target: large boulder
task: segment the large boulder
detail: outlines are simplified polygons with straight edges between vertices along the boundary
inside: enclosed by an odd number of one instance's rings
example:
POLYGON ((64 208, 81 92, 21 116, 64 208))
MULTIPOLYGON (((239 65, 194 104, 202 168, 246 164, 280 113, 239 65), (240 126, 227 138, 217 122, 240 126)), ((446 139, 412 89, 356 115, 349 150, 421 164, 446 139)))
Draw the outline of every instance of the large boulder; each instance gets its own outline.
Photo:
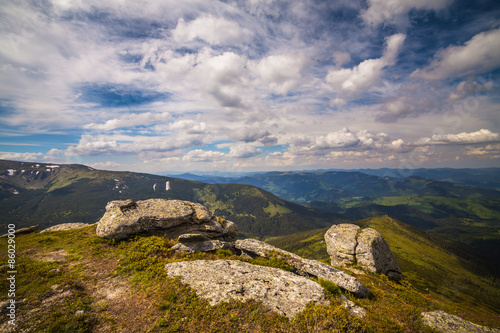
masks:
POLYGON ((261 241, 254 239, 246 239, 235 241, 235 248, 251 256, 258 256, 270 258, 274 256, 284 261, 295 268, 299 274, 320 278, 331 281, 336 284, 341 288, 351 292, 356 296, 365 298, 369 296, 370 292, 367 287, 354 277, 342 271, 321 262, 314 260, 306 259, 287 251, 280 249, 261 241))
POLYGON ((402 279, 403 276, 394 256, 387 243, 381 234, 372 228, 361 229, 360 227, 353 224, 341 224, 332 226, 325 234, 325 238, 327 250, 331 257, 331 264, 334 266, 341 266, 351 264, 356 264, 365 269, 374 273, 379 273, 386 274, 389 278, 397 280, 402 279))
POLYGON ((253 300, 261 301, 264 306, 282 315, 292 318, 297 314, 305 309, 306 305, 311 302, 318 304, 328 304, 324 297, 324 289, 317 283, 304 277, 276 268, 260 266, 233 260, 199 260, 195 261, 176 262, 165 265, 166 272, 170 277, 180 276, 183 282, 189 284, 196 292, 198 296, 205 299, 212 305, 232 299, 243 301, 253 300))
POLYGON ((341 266, 355 262, 357 242, 357 235, 361 228, 359 226, 352 224, 339 224, 331 227, 325 234, 325 239, 327 247, 327 251, 331 258, 331 266, 341 266))
POLYGON ((500 333, 500 330, 478 325, 454 315, 449 314, 443 311, 434 311, 422 313, 422 320, 424 324, 439 332, 444 333, 466 332, 471 333, 500 333))
POLYGON ((233 222, 218 218, 205 207, 201 204, 178 200, 156 199, 148 199, 150 200, 138 201, 128 200, 112 201, 107 204, 105 213, 98 223, 96 232, 99 237, 117 239, 123 239, 140 232, 161 232, 167 235, 171 238, 175 238, 183 234, 197 234, 202 235, 210 239, 218 239, 228 241, 234 240, 237 236, 237 227, 233 222))

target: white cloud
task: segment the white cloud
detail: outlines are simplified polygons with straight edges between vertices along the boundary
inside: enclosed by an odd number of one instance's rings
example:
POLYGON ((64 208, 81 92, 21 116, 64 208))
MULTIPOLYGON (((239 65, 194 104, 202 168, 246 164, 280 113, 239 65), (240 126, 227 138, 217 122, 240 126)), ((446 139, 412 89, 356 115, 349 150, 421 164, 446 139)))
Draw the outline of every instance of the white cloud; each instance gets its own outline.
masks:
POLYGON ((251 145, 245 144, 238 144, 231 147, 230 146, 230 151, 228 155, 229 157, 240 158, 247 158, 254 157, 262 153, 262 151, 251 145))
POLYGON ((180 43, 187 41, 191 41, 197 38, 204 40, 209 43, 215 45, 220 44, 241 42, 241 39, 244 34, 243 30, 237 23, 221 18, 214 17, 210 15, 203 15, 188 23, 186 23, 183 18, 179 19, 176 27, 172 32, 173 39, 180 43))
POLYGON ((337 67, 338 65, 339 67, 350 62, 351 61, 351 57, 349 53, 340 51, 337 51, 333 53, 333 58, 337 67))
POLYGON ((329 106, 332 107, 340 107, 346 104, 347 103, 344 99, 340 98, 336 97, 338 98, 331 99, 329 102, 329 106))
POLYGON ((77 146, 71 146, 65 151, 65 155, 70 156, 77 156, 82 155, 86 156, 93 155, 104 154, 117 152, 119 149, 119 145, 116 140, 111 140, 104 137, 103 136, 95 137, 88 135, 82 135, 77 146))
POLYGON ((182 158, 183 161, 194 162, 211 162, 223 160, 226 158, 226 154, 216 151, 209 151, 198 149, 194 150, 192 150, 186 153, 182 158))
POLYGON ((361 12, 361 16, 365 22, 371 25, 377 25, 386 22, 400 25, 404 25, 408 24, 408 18, 407 16, 410 10, 414 9, 427 10, 440 10, 445 8, 451 4, 453 0, 368 0, 368 9, 361 12))
POLYGON ((104 162, 98 162, 88 165, 90 166, 97 169, 103 169, 105 170, 110 168, 112 169, 122 166, 120 165, 122 164, 111 161, 108 161, 104 162))
POLYGON ((0 159, 10 160, 23 161, 29 161, 33 162, 42 161, 46 161, 49 159, 42 153, 28 153, 6 152, 0 152, 0 159))
POLYGON ((124 116, 120 118, 111 119, 102 124, 98 124, 94 123, 83 125, 82 128, 86 129, 106 131, 113 130, 119 128, 123 128, 154 124, 158 122, 162 122, 167 120, 171 118, 171 115, 167 112, 160 113, 156 113, 146 112, 147 113, 135 114, 129 114, 124 116))
POLYGON ((455 91, 451 92, 446 102, 453 102, 455 101, 471 95, 474 95, 481 98, 484 98, 485 93, 490 93, 494 86, 494 81, 491 81, 480 83, 474 80, 474 78, 469 78, 468 80, 460 82, 456 87, 455 91))
POLYGON ((465 148, 465 155, 474 157, 475 158, 483 158, 496 159, 500 158, 500 144, 490 144, 483 147, 475 147, 469 146, 465 148))
POLYGON ((386 47, 383 55, 381 58, 373 59, 368 59, 360 63, 359 65, 352 68, 330 69, 326 77, 326 82, 332 85, 333 88, 339 93, 355 97, 368 90, 372 85, 376 84, 384 73, 383 69, 388 66, 394 65, 396 59, 399 53, 406 36, 403 34, 396 34, 386 38, 386 47))
POLYGON ((419 139, 414 143, 417 145, 440 144, 462 144, 481 143, 500 142, 500 133, 494 133, 487 129, 482 129, 474 132, 464 132, 456 134, 440 134, 434 135, 430 137, 424 137, 419 139))
POLYGON ((255 63, 248 65, 264 84, 272 91, 277 94, 286 95, 291 90, 297 87, 302 76, 301 72, 306 64, 306 61, 304 57, 298 54, 283 54, 279 55, 272 55, 262 59, 256 64, 255 63))
POLYGON ((203 89, 215 98, 222 106, 235 107, 240 106, 242 101, 242 90, 246 83, 246 71, 245 67, 246 61, 245 57, 239 55, 233 52, 225 52, 221 55, 211 56, 208 51, 198 55, 198 63, 192 72, 191 81, 197 85, 202 85, 203 89))
POLYGON ((496 29, 479 33, 473 37, 462 46, 451 46, 438 52, 431 63, 426 67, 422 69, 418 69, 411 74, 412 77, 417 77, 427 79, 445 79, 451 77, 462 77, 468 75, 484 73, 496 69, 500 66, 500 29, 496 29))
POLYGON ((359 139, 351 132, 346 128, 344 128, 338 131, 329 133, 325 136, 320 136, 315 139, 314 143, 316 147, 321 149, 325 148, 329 149, 334 148, 338 148, 347 147, 359 144, 359 139))

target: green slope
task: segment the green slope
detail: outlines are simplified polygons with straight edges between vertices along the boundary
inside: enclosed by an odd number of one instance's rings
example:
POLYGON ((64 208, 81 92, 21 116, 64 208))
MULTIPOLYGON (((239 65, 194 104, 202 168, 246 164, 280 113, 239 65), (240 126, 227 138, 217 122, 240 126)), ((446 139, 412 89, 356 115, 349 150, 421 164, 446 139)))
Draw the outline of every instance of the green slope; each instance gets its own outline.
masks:
POLYGON ((207 206, 221 216, 237 223, 241 233, 259 237, 270 235, 281 235, 328 226, 332 223, 348 220, 338 214, 331 214, 294 204, 281 199, 270 193, 252 186, 239 184, 207 184, 168 177, 139 173, 102 171, 79 165, 61 165, 57 167, 44 163, 27 163, 7 161, 0 161, 0 211, 4 228, 9 223, 13 223, 20 227, 41 223, 41 229, 58 223, 73 222, 95 223, 102 216, 107 202, 126 199, 141 200, 152 198, 178 199, 199 202, 207 206), (166 189, 167 181, 170 188, 166 189))
MULTIPOLYGON (((459 248, 453 246, 437 237, 387 216, 379 216, 354 222, 352 222, 363 227, 370 227, 380 232, 385 238, 396 257, 398 263, 408 281, 421 292, 451 304, 468 306, 479 305, 500 314, 500 298, 499 281, 485 272, 484 268, 478 264, 473 256, 459 248)), ((317 229, 297 234, 268 239, 271 244, 314 259, 323 259, 328 258, 324 236, 327 229, 317 229)))
MULTIPOLYGON (((17 330, 29 332, 118 332, 126 329, 141 332, 292 332, 300 333, 319 332, 346 332, 429 333, 434 332, 422 325, 420 312, 442 310, 460 315, 476 323, 498 328, 500 324, 497 311, 486 308, 482 299, 478 298, 473 305, 429 291, 420 292, 407 282, 395 283, 388 280, 381 275, 352 273, 371 289, 373 297, 366 299, 358 299, 346 292, 344 296, 367 310, 367 316, 362 319, 351 316, 342 304, 338 290, 331 288, 325 290, 325 295, 330 303, 326 305, 311 305, 294 319, 287 319, 268 310, 261 304, 254 301, 243 302, 231 301, 213 306, 196 295, 195 291, 176 278, 168 278, 164 269, 166 263, 187 260, 210 260, 221 259, 244 260, 254 264, 269 265, 278 268, 286 266, 282 261, 261 259, 249 260, 225 251, 209 254, 178 254, 170 248, 177 242, 158 236, 138 236, 122 241, 99 239, 95 233, 95 225, 77 230, 21 235, 16 236, 16 262, 22 270, 16 277, 16 298, 24 301, 17 309, 17 330), (54 261, 48 260, 57 257, 54 261)), ((0 289, 7 290, 9 282, 5 278, 0 280, 0 289)), ((0 261, 6 262, 8 253, 0 251, 0 261)), ((0 248, 7 248, 7 239, 0 239, 0 248)))

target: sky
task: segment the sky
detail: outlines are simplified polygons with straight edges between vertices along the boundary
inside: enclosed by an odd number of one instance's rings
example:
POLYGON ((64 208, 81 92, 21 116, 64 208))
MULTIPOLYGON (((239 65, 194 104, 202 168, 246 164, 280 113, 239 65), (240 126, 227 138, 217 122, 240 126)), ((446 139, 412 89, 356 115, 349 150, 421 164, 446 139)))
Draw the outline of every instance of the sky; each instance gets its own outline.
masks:
POLYGON ((149 172, 180 171, 247 171, 375 168, 500 167, 500 2, 493 0, 342 0, 334 1, 244 0, 204 1, 194 0, 47 0, 41 1, 3 0, 0 11, 0 159, 54 163, 79 163, 101 169, 149 172))

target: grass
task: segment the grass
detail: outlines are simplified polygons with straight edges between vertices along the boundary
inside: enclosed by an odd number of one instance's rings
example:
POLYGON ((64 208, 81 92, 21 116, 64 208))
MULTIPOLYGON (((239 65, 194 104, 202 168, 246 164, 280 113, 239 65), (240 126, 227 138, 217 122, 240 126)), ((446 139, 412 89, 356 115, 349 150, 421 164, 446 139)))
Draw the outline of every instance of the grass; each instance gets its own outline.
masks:
MULTIPOLYGON (((435 292, 423 293, 408 282, 398 284, 371 273, 357 276, 371 289, 374 296, 370 299, 358 299, 347 293, 343 294, 368 311, 368 317, 364 319, 353 317, 343 306, 338 296, 342 291, 330 281, 319 280, 331 305, 309 305, 306 310, 293 319, 277 315, 254 301, 244 303, 233 300, 213 306, 197 296, 195 291, 177 278, 168 278, 163 266, 169 262, 189 260, 243 259, 226 250, 220 250, 215 253, 178 254, 170 249, 176 242, 161 236, 139 235, 123 241, 104 240, 95 236, 95 226, 78 230, 17 236, 16 241, 19 268, 17 296, 18 300, 26 299, 18 314, 20 328, 33 332, 92 332, 98 327, 113 331, 119 331, 125 326, 135 324, 137 331, 152 332, 380 332, 431 332, 420 325, 419 313, 435 309, 444 309, 451 313, 459 311, 472 319, 483 311, 485 316, 489 313, 479 308, 443 300, 435 292), (120 280, 129 290, 118 298, 105 298, 100 294, 105 287, 104 281, 111 281, 107 288, 114 288, 120 280), (45 262, 38 259, 55 251, 65 251, 67 255, 66 261, 54 262, 45 262), (55 285, 65 293, 54 292, 55 285)), ((290 266, 276 258, 257 258, 244 260, 251 263, 291 270, 290 266)), ((309 234, 306 244, 314 244, 315 235, 309 234)), ((6 240, 1 239, 0 248, 6 248, 6 240)), ((6 280, 1 280, 0 288, 6 287, 6 280)), ((6 253, 1 253, 1 260, 5 261, 6 253)), ((491 319, 488 324, 495 326, 491 319)))
MULTIPOLYGON (((401 312, 393 312, 394 308, 403 304, 393 296, 401 294, 397 299, 409 299, 408 295, 413 295, 418 302, 420 308, 441 309, 453 314, 460 313, 470 320, 479 324, 500 328, 500 295, 497 279, 487 275, 483 275, 476 271, 474 264, 447 249, 446 244, 439 242, 433 237, 419 230, 388 217, 375 217, 355 222, 362 227, 372 227, 383 235, 396 257, 398 263, 406 278, 405 282, 399 285, 389 281, 380 280, 380 277, 372 274, 358 276, 370 289, 375 295, 375 299, 358 301, 362 306, 366 306, 369 313, 377 313, 384 318, 385 311, 392 311, 395 316, 401 312), (379 312, 377 306, 384 310, 379 312)), ((300 255, 314 259, 319 259, 314 254, 318 246, 323 246, 323 251, 326 252, 326 246, 322 240, 327 229, 319 229, 311 231, 269 239, 269 243, 300 255)), ((410 311, 398 320, 402 322, 409 319, 410 311)), ((401 326, 395 325, 395 331, 401 326)), ((401 310, 408 309, 405 305, 401 310)))

